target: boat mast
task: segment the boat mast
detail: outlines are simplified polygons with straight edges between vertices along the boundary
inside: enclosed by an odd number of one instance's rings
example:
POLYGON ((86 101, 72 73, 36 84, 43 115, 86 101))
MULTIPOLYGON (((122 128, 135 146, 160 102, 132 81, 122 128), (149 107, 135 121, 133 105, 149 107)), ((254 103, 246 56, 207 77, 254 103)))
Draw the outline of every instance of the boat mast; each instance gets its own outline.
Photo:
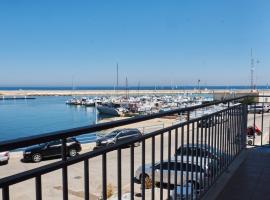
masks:
POLYGON ((128 80, 126 76, 126 98, 127 100, 129 96, 128 85, 128 80))
POLYGON ((116 94, 118 97, 118 92, 119 82, 118 69, 118 62, 117 64, 117 70, 116 68, 117 72, 117 76, 116 87, 116 94))
POLYGON ((74 76, 72 76, 72 98, 74 95, 74 76))
POLYGON ((138 95, 139 97, 140 89, 140 80, 138 83, 138 95))

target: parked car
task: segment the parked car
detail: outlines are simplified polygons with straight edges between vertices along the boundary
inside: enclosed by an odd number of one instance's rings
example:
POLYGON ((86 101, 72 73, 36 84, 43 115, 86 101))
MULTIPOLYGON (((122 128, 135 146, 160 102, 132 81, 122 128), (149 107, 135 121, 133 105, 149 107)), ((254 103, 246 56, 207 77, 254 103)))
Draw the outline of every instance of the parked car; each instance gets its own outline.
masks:
POLYGON ((270 110, 270 109, 269 105, 251 105, 249 106, 248 107, 248 112, 251 113, 257 113, 259 114, 263 112, 266 113, 264 112, 269 112, 270 110))
MULTIPOLYGON (((50 142, 37 145, 30 147, 24 150, 23 155, 23 159, 26 161, 40 162, 44 158, 60 156, 62 151, 62 144, 61 140, 56 140, 50 142)), ((74 138, 68 138, 67 141, 66 145, 67 147, 67 156, 73 157, 77 155, 81 150, 81 145, 79 141, 78 141, 74 138)))
MULTIPOLYGON (((211 176, 211 170, 212 168, 210 167, 211 163, 209 163, 209 168, 208 166, 208 162, 204 162, 204 159, 202 163, 194 161, 193 160, 193 164, 190 158, 188 160, 186 156, 181 164, 179 160, 178 160, 176 164, 176 171, 175 168, 175 161, 173 157, 171 161, 170 162, 170 168, 168 168, 169 166, 169 162, 167 161, 163 161, 162 165, 163 175, 163 184, 167 184, 168 182, 168 172, 170 171, 171 188, 172 186, 173 188, 174 184, 175 170, 177 173, 177 185, 183 185, 190 182, 191 183, 199 190, 203 188, 203 183, 208 181, 208 177, 211 176), (181 179, 181 168, 183 175, 183 179, 181 179), (191 179, 192 175, 193 172, 193 180, 191 179), (196 177, 196 172, 197 174, 197 180, 196 177), (200 178, 200 174, 201 172, 201 176, 200 178), (188 181, 187 179, 188 176, 188 181), (181 182, 184 181, 186 182, 181 182)), ((160 184, 161 168, 161 164, 162 163, 158 162, 154 164, 155 178, 155 183, 160 184)), ((146 164, 145 167, 145 182, 151 182, 152 178, 152 164, 146 164)), ((135 177, 136 182, 142 183, 142 166, 141 166, 136 170, 135 177)))
MULTIPOLYGON (((120 130, 116 130, 105 136, 96 140, 96 147, 102 147, 115 144, 119 142, 125 141, 129 140, 133 138, 137 138, 142 136, 142 133, 137 129, 118 129, 120 130)), ((139 145, 139 144, 140 143, 136 144, 139 145)))
POLYGON ((187 156, 187 155, 191 157, 193 155, 195 159, 196 156, 201 157, 208 158, 216 161, 217 163, 222 165, 225 161, 226 157, 226 154, 220 150, 209 145, 205 144, 193 144, 193 147, 192 144, 190 144, 188 145, 186 144, 182 146, 184 147, 179 147, 176 152, 176 155, 180 157, 182 153, 183 156, 187 156))
POLYGON ((8 163, 10 156, 9 152, 7 151, 3 152, 0 152, 0 164, 8 164, 8 163))
POLYGON ((172 190, 170 190, 170 199, 168 200, 175 200, 196 199, 196 190, 193 190, 192 192, 192 184, 189 183, 184 186, 182 186, 178 185, 176 189, 176 196, 175 198, 175 193, 174 189, 172 190), (189 198, 186 198, 187 197, 189 198))

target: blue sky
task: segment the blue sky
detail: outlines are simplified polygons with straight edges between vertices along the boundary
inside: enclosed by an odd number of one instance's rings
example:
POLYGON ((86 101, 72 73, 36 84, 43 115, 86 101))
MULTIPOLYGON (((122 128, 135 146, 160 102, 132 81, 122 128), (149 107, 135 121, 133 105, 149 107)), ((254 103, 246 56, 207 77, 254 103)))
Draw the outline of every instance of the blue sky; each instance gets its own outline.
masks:
POLYGON ((76 86, 114 85, 116 81, 116 63, 119 62, 119 70, 120 82, 123 86, 126 75, 130 85, 136 85, 140 81, 142 85, 195 85, 200 78, 202 84, 211 85, 248 85, 250 81, 250 49, 253 48, 254 58, 259 59, 260 63, 256 65, 256 83, 263 85, 270 81, 270 23, 270 1, 264 0, 225 0, 221 1, 211 0, 197 1, 193 0, 161 1, 130 1, 126 0, 100 1, 57 1, 53 0, 41 1, 14 1, 0 1, 0 86, 66 86, 71 85, 73 76, 76 86))

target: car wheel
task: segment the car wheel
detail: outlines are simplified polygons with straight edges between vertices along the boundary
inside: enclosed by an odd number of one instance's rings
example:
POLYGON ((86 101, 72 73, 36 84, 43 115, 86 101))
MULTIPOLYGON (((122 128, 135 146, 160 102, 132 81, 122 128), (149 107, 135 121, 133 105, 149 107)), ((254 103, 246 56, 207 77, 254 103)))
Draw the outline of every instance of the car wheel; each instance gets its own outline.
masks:
POLYGON ((76 156, 77 154, 77 153, 76 149, 70 149, 69 152, 69 156, 72 157, 76 156))
POLYGON ((32 160, 33 162, 38 163, 36 162, 41 162, 42 158, 41 154, 37 153, 35 153, 34 155, 33 153, 32 160))
MULTIPOLYGON (((146 174, 145 175, 145 189, 150 189, 152 185, 152 183, 151 178, 146 174)), ((142 183, 142 175, 140 175, 140 183, 142 183)))
POLYGON ((0 165, 4 165, 8 164, 8 160, 0 162, 0 165))

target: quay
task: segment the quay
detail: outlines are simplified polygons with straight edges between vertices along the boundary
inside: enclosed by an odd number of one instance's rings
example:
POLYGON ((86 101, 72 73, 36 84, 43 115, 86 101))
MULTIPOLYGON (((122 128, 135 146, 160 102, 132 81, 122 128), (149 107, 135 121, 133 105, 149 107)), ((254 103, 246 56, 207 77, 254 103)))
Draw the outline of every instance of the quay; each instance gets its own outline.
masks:
MULTIPOLYGON (((206 89, 202 90, 195 89, 191 90, 185 90, 176 89, 172 90, 129 90, 128 93, 130 95, 138 95, 136 96, 143 95, 150 95, 148 94, 157 95, 171 95, 176 94, 174 95, 181 94, 212 94, 213 96, 220 97, 220 96, 231 97, 243 96, 248 94, 259 95, 270 95, 270 90, 255 90, 251 92, 249 89, 237 90, 228 90, 220 89, 210 90, 206 89)), ((86 95, 84 96, 91 95, 105 96, 110 95, 126 95, 127 91, 125 90, 11 90, 0 90, 0 96, 79 96, 86 95)))

